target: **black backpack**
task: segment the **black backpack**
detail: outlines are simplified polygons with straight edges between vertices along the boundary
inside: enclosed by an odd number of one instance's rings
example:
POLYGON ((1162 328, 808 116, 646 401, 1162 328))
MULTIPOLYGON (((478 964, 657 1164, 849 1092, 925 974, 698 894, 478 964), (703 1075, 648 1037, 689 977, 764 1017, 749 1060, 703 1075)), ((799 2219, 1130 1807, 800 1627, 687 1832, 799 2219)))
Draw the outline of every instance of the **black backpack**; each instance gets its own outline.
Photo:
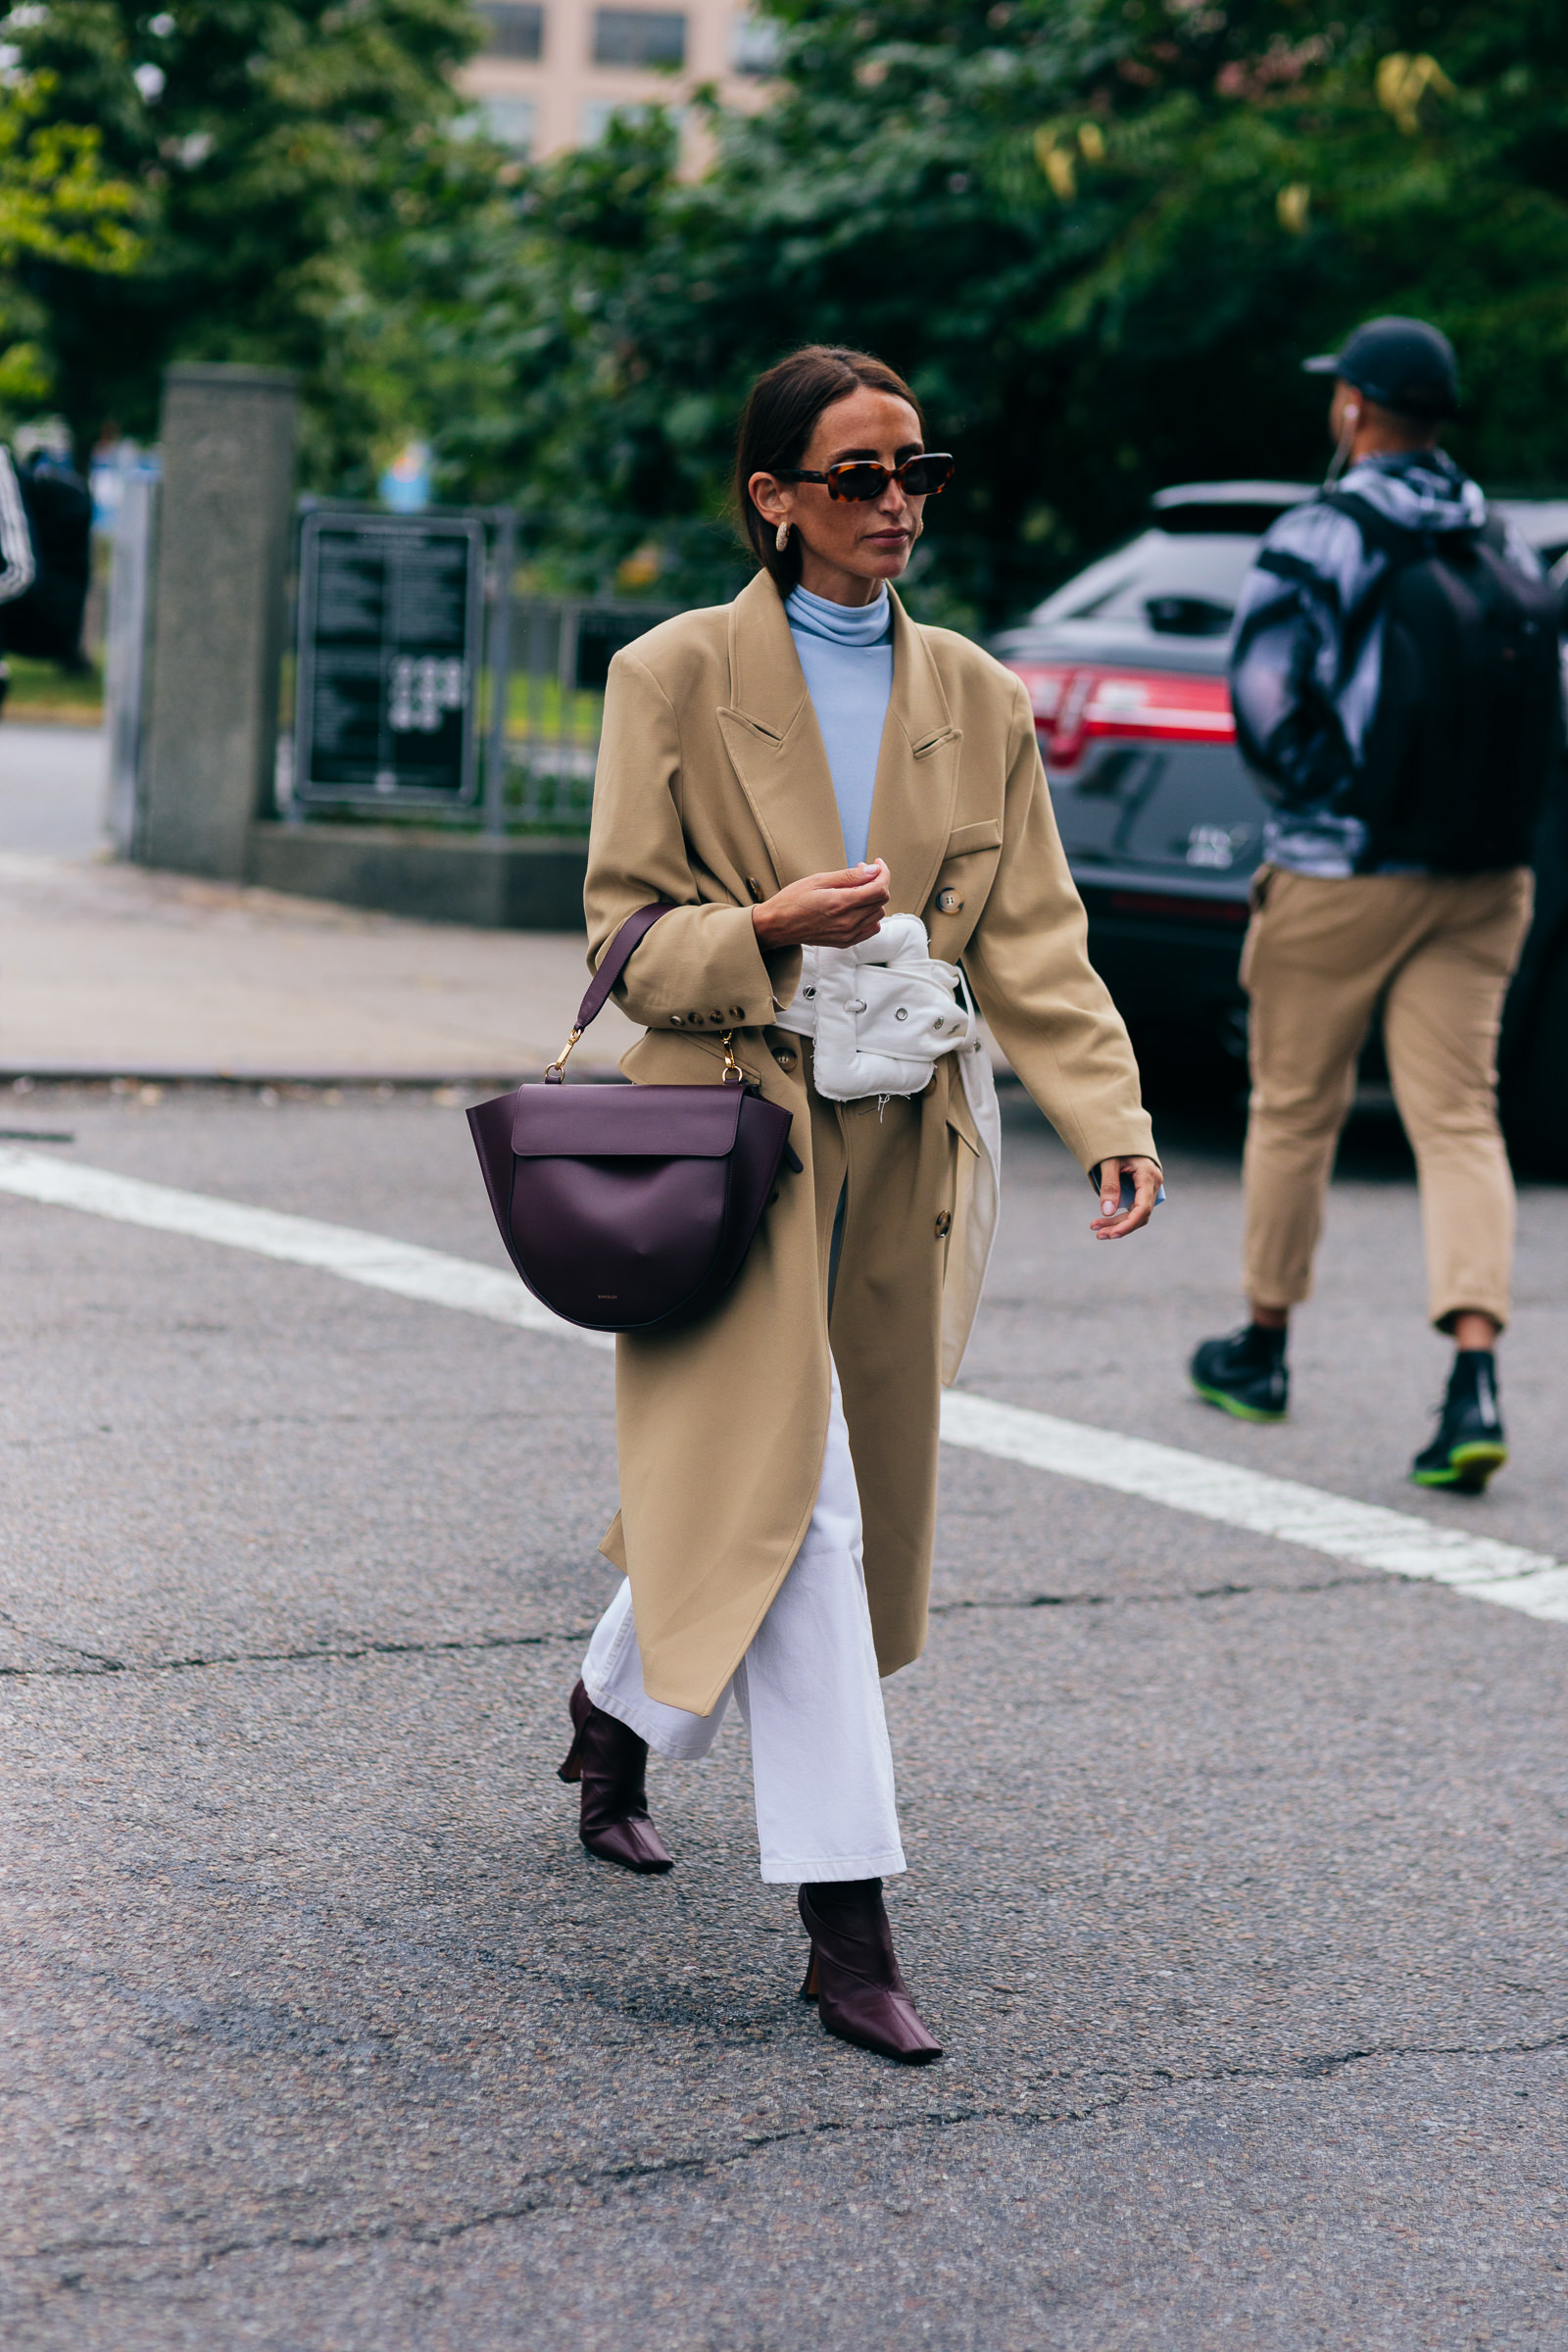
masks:
MULTIPOLYGON (((1378 702, 1347 808, 1369 828, 1361 868, 1398 862, 1454 875, 1498 870, 1529 863, 1545 786, 1564 745, 1563 684, 1559 662, 1560 597, 1552 583, 1525 575, 1506 559, 1504 525, 1492 515, 1478 528, 1439 533, 1404 529, 1353 492, 1330 492, 1326 501, 1356 521, 1366 545, 1389 558, 1381 594, 1371 599, 1359 637, 1383 614, 1384 638, 1378 702)), ((1344 662, 1348 674, 1360 647, 1348 641, 1344 662)))
POLYGON ((33 550, 36 576, 21 596, 0 605, 0 650, 76 667, 81 662, 81 630, 91 568, 92 496, 85 482, 65 461, 40 454, 16 466, 17 476, 33 550))

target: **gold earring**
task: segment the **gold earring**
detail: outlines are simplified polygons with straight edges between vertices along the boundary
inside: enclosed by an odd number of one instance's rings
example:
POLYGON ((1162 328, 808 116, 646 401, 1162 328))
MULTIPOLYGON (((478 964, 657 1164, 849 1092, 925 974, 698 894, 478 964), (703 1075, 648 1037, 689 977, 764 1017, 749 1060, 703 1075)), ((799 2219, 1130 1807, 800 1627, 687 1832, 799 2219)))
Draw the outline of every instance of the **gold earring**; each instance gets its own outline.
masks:
POLYGON ((775 538, 775 544, 777 552, 782 554, 786 551, 790 535, 791 525, 789 520, 785 519, 778 525, 775 538))

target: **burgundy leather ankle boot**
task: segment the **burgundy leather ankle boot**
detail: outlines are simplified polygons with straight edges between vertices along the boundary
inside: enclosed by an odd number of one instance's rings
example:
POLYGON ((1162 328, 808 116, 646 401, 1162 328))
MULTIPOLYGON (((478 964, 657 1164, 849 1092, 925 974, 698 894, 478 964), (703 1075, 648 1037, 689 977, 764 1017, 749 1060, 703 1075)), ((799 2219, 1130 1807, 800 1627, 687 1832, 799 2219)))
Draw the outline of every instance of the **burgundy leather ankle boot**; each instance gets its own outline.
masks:
POLYGON ((879 1878, 860 1881, 803 1885, 799 1891, 799 1912, 811 1939, 811 1958, 801 1995, 817 2000, 819 2017, 824 2029, 844 2039, 907 2064, 925 2064, 942 2056, 942 2049, 922 2025, 897 1964, 879 1878))
POLYGON ((662 1874, 674 1866, 648 1815, 645 1785, 647 1743, 624 1724, 593 1705, 580 1679, 570 1695, 569 1706, 575 1737, 558 1775, 564 1782, 581 1784, 579 1836, 592 1853, 639 1874, 662 1874))

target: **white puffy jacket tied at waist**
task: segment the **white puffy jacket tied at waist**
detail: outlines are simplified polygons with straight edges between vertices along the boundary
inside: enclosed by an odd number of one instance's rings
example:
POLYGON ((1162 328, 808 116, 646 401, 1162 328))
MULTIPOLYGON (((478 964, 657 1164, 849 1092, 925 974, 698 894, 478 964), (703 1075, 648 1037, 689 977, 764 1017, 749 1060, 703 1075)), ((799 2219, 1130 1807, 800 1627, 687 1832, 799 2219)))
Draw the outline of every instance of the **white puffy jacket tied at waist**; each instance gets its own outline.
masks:
POLYGON ((943 1297, 943 1380, 956 1380, 976 1312, 996 1232, 1000 1203, 1001 1121, 991 1062, 957 967, 931 956, 925 925, 915 914, 886 916, 874 937, 853 948, 805 947, 801 981, 791 1004, 776 1014, 776 1026, 812 1039, 814 1087, 824 1099, 840 1102, 920 1094, 931 1081, 939 1058, 954 1053, 983 1152, 976 1162, 966 1149, 960 1152, 960 1180, 943 1297))

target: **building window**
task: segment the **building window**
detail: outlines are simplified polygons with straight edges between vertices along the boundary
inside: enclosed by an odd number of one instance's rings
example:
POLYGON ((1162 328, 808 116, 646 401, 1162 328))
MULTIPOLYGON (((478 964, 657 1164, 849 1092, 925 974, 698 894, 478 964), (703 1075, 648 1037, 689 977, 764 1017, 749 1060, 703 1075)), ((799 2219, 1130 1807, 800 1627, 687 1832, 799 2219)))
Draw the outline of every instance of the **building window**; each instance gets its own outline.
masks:
POLYGON ((686 15, 638 9, 598 9, 595 13, 593 63, 603 66, 641 68, 683 68, 686 54, 686 15))
POLYGON ((519 155, 531 153, 536 133, 536 106, 531 97, 486 96, 480 102, 484 128, 494 141, 519 155))
POLYGON ((776 69, 779 46, 778 26, 771 21, 749 16, 740 16, 734 21, 731 30, 731 63, 735 73, 761 76, 769 74, 776 69))
POLYGON ((536 63, 542 56, 544 18, 544 8, 535 0, 479 0, 477 13, 489 27, 484 46, 484 54, 536 63))

